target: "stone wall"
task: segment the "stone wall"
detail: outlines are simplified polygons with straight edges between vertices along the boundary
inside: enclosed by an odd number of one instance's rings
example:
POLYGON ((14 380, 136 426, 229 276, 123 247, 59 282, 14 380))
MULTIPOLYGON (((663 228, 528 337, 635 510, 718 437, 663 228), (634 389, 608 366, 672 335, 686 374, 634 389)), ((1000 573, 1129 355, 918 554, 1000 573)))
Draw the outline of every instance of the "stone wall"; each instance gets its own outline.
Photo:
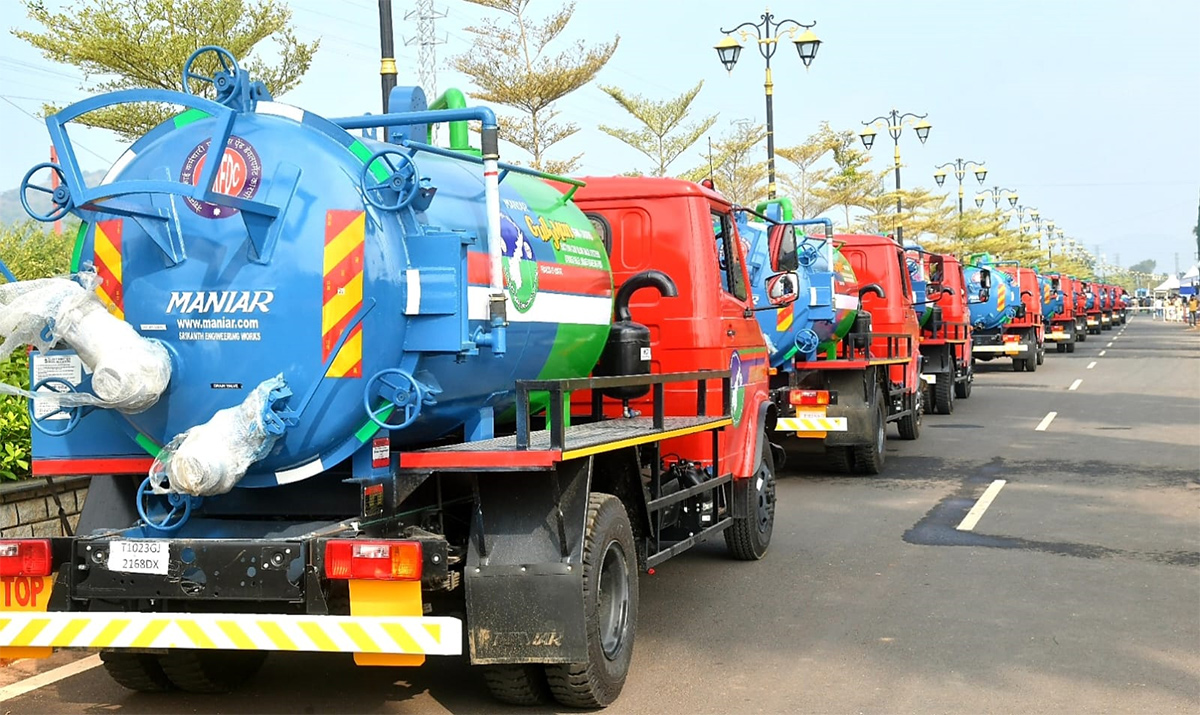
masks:
POLYGON ((60 517, 60 507, 73 533, 85 499, 91 478, 87 476, 53 478, 52 484, 44 477, 0 484, 0 538, 43 537, 67 536, 60 517))

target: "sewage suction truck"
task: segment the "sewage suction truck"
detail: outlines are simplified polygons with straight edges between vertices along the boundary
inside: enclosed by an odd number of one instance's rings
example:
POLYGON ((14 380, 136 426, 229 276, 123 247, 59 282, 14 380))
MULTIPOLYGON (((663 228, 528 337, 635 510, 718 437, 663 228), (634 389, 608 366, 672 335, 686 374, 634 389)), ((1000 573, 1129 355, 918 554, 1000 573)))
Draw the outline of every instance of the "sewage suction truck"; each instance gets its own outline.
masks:
POLYGON ((970 398, 974 377, 969 306, 965 276, 961 263, 952 255, 933 254, 909 247, 909 271, 914 280, 915 294, 919 305, 922 301, 932 307, 933 316, 921 327, 920 350, 923 359, 922 378, 927 386, 927 401, 930 411, 939 414, 952 414, 956 398, 970 398), (930 295, 929 283, 942 286, 939 295, 930 295))
MULTIPOLYGON (((34 594, 0 616, 0 657, 47 656, 53 648, 96 649, 113 679, 137 691, 225 691, 251 677, 269 651, 351 652, 359 665, 414 666, 433 656, 466 654, 501 701, 595 707, 614 702, 629 670, 638 622, 638 576, 708 538, 722 536, 735 559, 762 559, 772 537, 775 491, 767 355, 756 321, 732 208, 720 195, 689 183, 663 179, 574 180, 499 162, 496 116, 485 107, 429 109, 420 88, 394 88, 385 114, 330 119, 276 101, 221 47, 197 50, 184 67, 184 91, 127 90, 86 99, 46 118, 60 164, 36 166, 22 183, 23 198, 35 195, 51 172, 62 182, 36 217, 49 222, 73 213, 82 220, 74 257, 75 278, 0 286, 4 323, 40 349, 32 358, 35 474, 95 474, 74 536, 0 541, 0 577, 19 592, 34 594), (85 184, 67 126, 87 112, 133 102, 179 106, 179 114, 133 143, 98 185, 85 184), (467 137, 466 122, 481 122, 480 147, 432 145, 429 124, 452 122, 451 136, 467 137), (215 102, 198 96, 197 83, 215 87, 215 102)), ((795 246, 779 235, 774 283, 794 281, 795 246)))
POLYGON ((1014 370, 1036 371, 1036 345, 1034 337, 1022 323, 1018 330, 1008 330, 1012 322, 1024 318, 1026 308, 1016 281, 1010 274, 999 269, 990 256, 973 256, 972 264, 966 270, 972 327, 973 356, 976 360, 989 361, 997 358, 1012 357, 1014 370), (982 296, 982 272, 986 268, 991 279, 989 294, 985 301, 982 296))

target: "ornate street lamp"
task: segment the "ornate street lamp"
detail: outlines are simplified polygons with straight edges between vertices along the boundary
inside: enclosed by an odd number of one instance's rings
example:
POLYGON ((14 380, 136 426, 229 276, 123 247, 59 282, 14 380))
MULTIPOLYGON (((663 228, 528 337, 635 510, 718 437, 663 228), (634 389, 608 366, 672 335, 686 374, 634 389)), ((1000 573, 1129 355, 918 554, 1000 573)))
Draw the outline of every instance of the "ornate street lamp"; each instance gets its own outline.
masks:
POLYGON ((974 174, 980 184, 984 181, 987 171, 982 162, 970 161, 959 158, 954 161, 943 164, 935 168, 934 178, 939 187, 943 186, 947 174, 946 167, 952 167, 953 173, 958 183, 958 212, 961 217, 963 210, 963 180, 969 167, 974 166, 974 174))
MULTIPOLYGON (((873 145, 876 134, 874 127, 878 124, 885 128, 893 140, 895 146, 894 157, 894 166, 896 193, 896 211, 898 219, 902 211, 902 197, 900 193, 900 152, 898 143, 904 126, 908 125, 913 127, 918 139, 924 144, 928 137, 932 125, 926 120, 927 114, 901 113, 893 108, 889 113, 876 118, 868 122, 862 122, 865 128, 859 136, 868 152, 873 145)), ((903 226, 898 224, 896 232, 896 241, 903 244, 903 226)))
POLYGON ((784 36, 791 40, 804 66, 809 67, 816 56, 821 43, 820 39, 812 32, 815 22, 807 24, 788 19, 777 21, 769 9, 760 16, 760 22, 744 22, 730 29, 720 29, 726 36, 714 47, 723 66, 731 73, 739 58, 743 47, 732 35, 737 32, 743 41, 754 40, 766 64, 764 88, 766 100, 767 154, 768 184, 767 190, 768 198, 776 198, 776 181, 773 106, 773 82, 771 70, 771 60, 778 48, 779 39, 784 36))
POLYGON ((976 205, 981 208, 988 197, 992 199, 995 209, 998 210, 1001 198, 1007 198, 1011 207, 1015 207, 1020 196, 1013 190, 996 186, 991 189, 986 189, 976 195, 975 200, 976 205))

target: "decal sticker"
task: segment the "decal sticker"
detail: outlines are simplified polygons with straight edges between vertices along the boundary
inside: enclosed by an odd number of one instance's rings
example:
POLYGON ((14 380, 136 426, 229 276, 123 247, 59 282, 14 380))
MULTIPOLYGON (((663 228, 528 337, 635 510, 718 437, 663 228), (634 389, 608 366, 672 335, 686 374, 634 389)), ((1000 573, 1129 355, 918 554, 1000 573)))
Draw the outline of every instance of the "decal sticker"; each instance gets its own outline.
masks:
POLYGON ((503 264, 505 281, 512 304, 518 312, 524 313, 529 311, 535 301, 538 291, 539 272, 532 245, 527 235, 508 216, 501 216, 501 235, 503 243, 503 264))
MULTIPOLYGON (((218 193, 250 200, 256 193, 262 181, 261 160, 252 145, 240 137, 230 135, 212 189, 218 193)), ((211 139, 207 139, 195 147, 185 158, 178 181, 197 186, 203 174, 211 139)), ((239 210, 229 207, 224 207, 186 197, 186 202, 193 212, 205 218, 224 218, 237 214, 239 210)))

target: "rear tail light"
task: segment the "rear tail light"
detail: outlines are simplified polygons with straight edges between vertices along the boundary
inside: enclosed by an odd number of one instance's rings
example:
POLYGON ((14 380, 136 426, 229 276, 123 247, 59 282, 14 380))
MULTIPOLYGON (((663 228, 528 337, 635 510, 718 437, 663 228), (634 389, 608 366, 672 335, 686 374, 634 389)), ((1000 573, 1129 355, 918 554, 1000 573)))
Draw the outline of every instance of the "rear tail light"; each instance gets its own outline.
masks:
POLYGON ((327 578, 341 580, 354 579, 377 580, 404 580, 413 581, 421 579, 423 558, 421 544, 415 541, 332 540, 325 543, 325 573, 327 578))
POLYGON ((791 390, 789 394, 789 400, 790 404, 798 406, 822 406, 830 404, 830 392, 825 390, 791 390))
POLYGON ((50 539, 28 539, 26 540, 12 540, 0 541, 0 577, 25 576, 49 576, 52 572, 50 539))

